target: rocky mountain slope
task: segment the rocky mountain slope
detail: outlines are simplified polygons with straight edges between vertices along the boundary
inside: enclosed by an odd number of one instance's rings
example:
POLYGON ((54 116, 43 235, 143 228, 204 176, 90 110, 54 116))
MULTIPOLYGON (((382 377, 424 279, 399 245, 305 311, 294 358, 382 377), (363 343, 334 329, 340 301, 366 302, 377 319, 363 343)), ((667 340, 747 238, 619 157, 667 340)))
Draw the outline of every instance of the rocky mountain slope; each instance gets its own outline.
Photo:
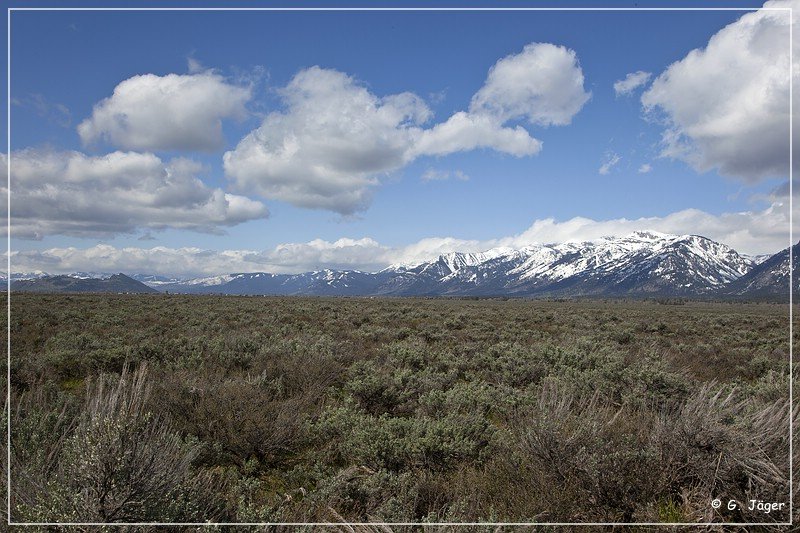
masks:
MULTIPOLYGON (((789 297, 789 280, 790 276, 789 253, 788 247, 755 266, 746 274, 722 288, 719 293, 723 295, 751 299, 778 299, 788 301, 789 297)), ((800 292, 800 278, 797 271, 800 266, 800 242, 792 247, 793 290, 796 297, 800 292)))

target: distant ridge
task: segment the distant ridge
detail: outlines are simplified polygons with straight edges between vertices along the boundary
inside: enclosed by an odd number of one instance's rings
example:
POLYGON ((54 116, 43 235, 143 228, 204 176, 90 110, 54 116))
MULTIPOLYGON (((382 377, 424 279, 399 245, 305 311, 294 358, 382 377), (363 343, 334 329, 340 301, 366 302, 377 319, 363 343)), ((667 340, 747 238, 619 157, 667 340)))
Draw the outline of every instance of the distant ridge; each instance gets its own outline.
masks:
MULTIPOLYGON (((670 235, 649 231, 638 231, 624 237, 606 237, 592 241, 555 244, 537 244, 518 249, 503 247, 476 253, 448 252, 431 261, 394 265, 373 273, 354 270, 323 270, 298 274, 238 273, 183 280, 158 275, 136 274, 137 280, 119 273, 104 279, 87 279, 85 272, 69 276, 48 276, 36 272, 37 279, 13 281, 13 291, 60 292, 162 292, 192 294, 354 296, 557 297, 585 297, 745 299, 788 300, 788 249, 766 258, 741 255, 729 247, 699 235, 670 235)), ((795 245, 795 264, 800 249, 795 245)))
POLYGON ((696 235, 671 235, 641 231, 619 238, 608 237, 593 241, 529 246, 520 249, 498 248, 479 253, 449 253, 427 262, 394 265, 375 273, 347 270, 343 271, 325 270, 294 275, 259 273, 241 273, 158 285, 158 289, 181 293, 200 293, 302 295, 469 296, 560 297, 585 296, 606 297, 708 297, 721 287, 741 277, 755 266, 755 261, 718 242, 696 235))
POLYGON ((797 270, 800 266, 800 242, 792 247, 792 253, 793 265, 790 269, 789 260, 789 248, 782 250, 755 266, 746 274, 724 287, 720 292, 728 296, 736 296, 748 299, 764 299, 788 301, 789 297, 789 270, 794 270, 793 289, 795 295, 800 294, 800 281, 797 270))
POLYGON ((35 292, 58 293, 134 293, 138 294, 151 293, 158 293, 158 291, 120 272, 104 279, 92 278, 80 278, 64 275, 40 277, 36 279, 14 281, 11 285, 12 292, 35 292))

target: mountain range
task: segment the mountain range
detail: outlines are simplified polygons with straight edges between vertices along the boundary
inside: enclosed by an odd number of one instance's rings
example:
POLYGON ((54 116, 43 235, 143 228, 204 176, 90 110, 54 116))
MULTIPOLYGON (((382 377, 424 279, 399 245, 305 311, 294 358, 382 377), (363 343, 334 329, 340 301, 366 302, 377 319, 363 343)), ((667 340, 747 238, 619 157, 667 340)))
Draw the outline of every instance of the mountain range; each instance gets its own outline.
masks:
MULTIPOLYGON (((138 274, 125 278, 142 286, 137 290, 126 280, 127 289, 112 292, 142 292, 146 289, 172 293, 258 295, 396 296, 617 297, 660 297, 766 299, 788 300, 789 272, 789 248, 771 256, 752 257, 740 254, 728 246, 698 235, 669 235, 642 230, 621 238, 609 237, 592 241, 555 244, 537 244, 518 249, 496 248, 480 253, 446 253, 431 261, 393 265, 377 272, 350 270, 323 270, 299 274, 241 273, 190 279, 138 274)), ((12 291, 85 292, 85 287, 95 287, 100 275, 49 276, 36 272, 30 279, 12 281, 12 291), (62 278, 75 279, 71 285, 62 278)), ((121 274, 106 278, 119 284, 121 274)), ((795 246, 793 255, 796 264, 800 244, 795 246)))
POLYGON ((12 282, 12 291, 27 292, 36 292, 99 293, 157 293, 160 292, 124 274, 120 273, 104 277, 80 277, 69 275, 47 276, 41 276, 34 279, 21 279, 12 282))

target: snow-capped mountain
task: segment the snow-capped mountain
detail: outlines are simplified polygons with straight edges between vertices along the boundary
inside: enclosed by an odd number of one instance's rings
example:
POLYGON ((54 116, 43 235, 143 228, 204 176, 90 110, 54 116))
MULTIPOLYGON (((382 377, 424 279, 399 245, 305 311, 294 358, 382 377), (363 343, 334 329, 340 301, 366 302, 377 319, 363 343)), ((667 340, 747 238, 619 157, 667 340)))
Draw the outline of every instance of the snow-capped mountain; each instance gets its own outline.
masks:
POLYGON ((794 272, 792 279, 795 298, 800 292, 800 275, 797 274, 800 267, 800 243, 792 246, 792 265, 790 269, 788 247, 756 265, 746 274, 734 281, 721 288, 720 293, 731 297, 779 299, 788 302, 789 296, 789 287, 790 271, 794 272))
MULTIPOLYGON (((608 237, 582 242, 573 241, 557 244, 535 244, 518 249, 503 247, 476 253, 455 252, 443 254, 431 261, 393 265, 375 273, 352 270, 323 270, 298 274, 236 273, 190 279, 138 274, 132 278, 162 292, 197 294, 374 296, 496 296, 551 297, 590 296, 605 297, 748 297, 752 294, 761 297, 779 297, 788 291, 788 250, 767 258, 743 256, 725 245, 697 235, 668 235, 650 231, 640 231, 620 238, 608 237)), ((108 279, 108 274, 75 273, 67 277, 75 279, 108 279)), ((30 273, 31 282, 48 277, 43 273, 30 273)))
POLYGON ((181 293, 352 295, 431 296, 443 295, 458 296, 657 296, 697 296, 710 294, 744 275, 755 266, 755 261, 720 243, 695 235, 668 235, 644 230, 620 238, 608 237, 592 241, 555 244, 536 244, 519 249, 497 248, 478 253, 446 253, 431 261, 413 264, 395 265, 374 273, 326 270, 297 274, 241 273, 160 284, 156 288, 181 293))
POLYGON ((701 294, 740 277, 753 267, 752 261, 742 257, 729 247, 699 236, 677 236, 646 232, 637 232, 622 238, 605 238, 592 241, 530 246, 517 250, 506 249, 489 251, 481 254, 444 254, 434 261, 403 269, 381 272, 390 275, 389 282, 381 287, 382 293, 402 295, 427 294, 474 295, 594 295, 701 294))
POLYGON ((132 274, 130 277, 135 280, 143 283, 147 285, 155 288, 161 285, 179 282, 183 280, 180 278, 164 276, 148 274, 132 274))

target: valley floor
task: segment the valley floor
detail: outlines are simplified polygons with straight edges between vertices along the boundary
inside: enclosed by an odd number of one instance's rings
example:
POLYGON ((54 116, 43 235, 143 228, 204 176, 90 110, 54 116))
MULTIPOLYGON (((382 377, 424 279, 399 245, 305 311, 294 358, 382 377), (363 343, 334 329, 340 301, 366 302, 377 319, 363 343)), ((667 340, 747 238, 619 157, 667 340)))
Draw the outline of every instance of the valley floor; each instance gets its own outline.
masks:
POLYGON ((788 305, 746 303, 255 297, 155 295, 58 295, 12 294, 11 331, 12 514, 14 521, 343 522, 779 522, 788 520, 787 506, 768 512, 748 509, 749 501, 788 503, 788 305), (725 503, 717 510, 710 505, 715 497, 725 503))

